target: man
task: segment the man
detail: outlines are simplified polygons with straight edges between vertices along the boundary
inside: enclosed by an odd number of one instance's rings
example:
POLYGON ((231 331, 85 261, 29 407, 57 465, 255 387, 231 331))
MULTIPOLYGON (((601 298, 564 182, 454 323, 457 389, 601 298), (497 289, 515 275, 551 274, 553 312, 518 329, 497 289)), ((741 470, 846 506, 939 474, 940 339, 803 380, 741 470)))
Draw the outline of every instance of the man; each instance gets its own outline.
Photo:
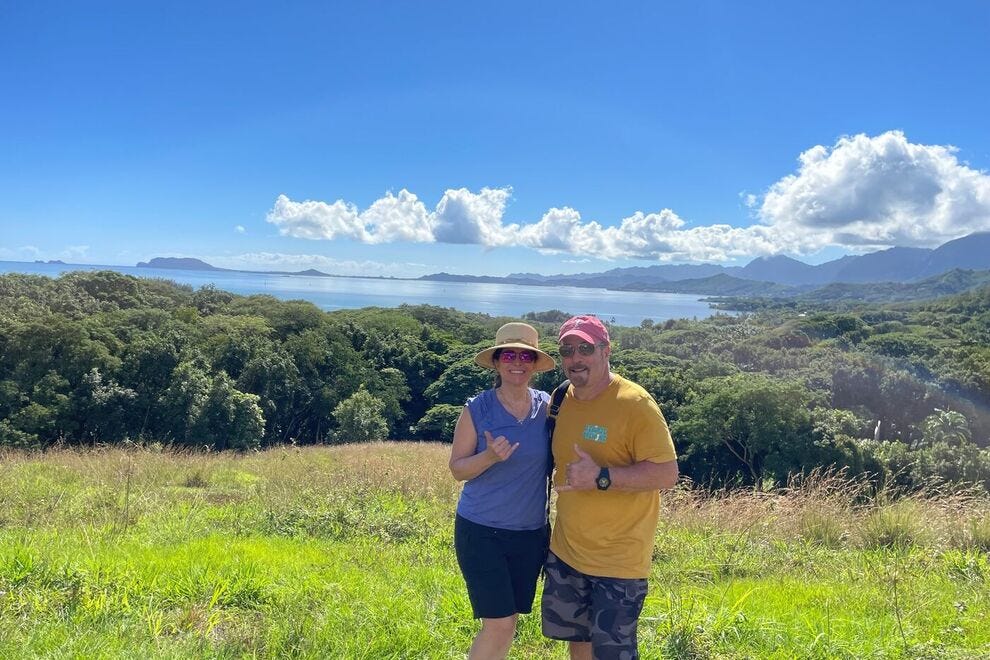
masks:
POLYGON ((611 346, 607 329, 595 316, 575 316, 561 325, 558 346, 564 373, 571 383, 558 414, 552 447, 556 467, 557 512, 547 564, 542 605, 543 634, 550 638, 568 641, 571 660, 622 658, 639 658, 635 631, 645 598, 659 513, 659 491, 672 488, 678 477, 676 455, 666 422, 655 401, 642 387, 610 371, 611 346))

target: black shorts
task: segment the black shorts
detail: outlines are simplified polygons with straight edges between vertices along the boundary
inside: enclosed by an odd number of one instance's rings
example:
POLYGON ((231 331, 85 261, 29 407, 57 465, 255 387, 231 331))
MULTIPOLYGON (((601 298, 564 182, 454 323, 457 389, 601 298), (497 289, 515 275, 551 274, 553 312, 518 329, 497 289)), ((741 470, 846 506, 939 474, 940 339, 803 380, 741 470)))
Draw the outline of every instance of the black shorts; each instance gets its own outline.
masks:
POLYGON ((547 551, 547 528, 518 531, 488 527, 474 523, 458 515, 455 520, 454 544, 459 566, 465 581, 475 618, 503 618, 518 613, 528 613, 532 611, 537 581, 545 560, 547 551))

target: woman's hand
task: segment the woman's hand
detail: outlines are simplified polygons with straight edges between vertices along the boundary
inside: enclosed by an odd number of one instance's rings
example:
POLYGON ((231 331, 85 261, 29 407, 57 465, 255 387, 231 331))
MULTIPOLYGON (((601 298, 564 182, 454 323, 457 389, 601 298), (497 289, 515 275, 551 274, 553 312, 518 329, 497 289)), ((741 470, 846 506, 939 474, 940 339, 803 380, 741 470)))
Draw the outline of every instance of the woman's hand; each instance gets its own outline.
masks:
POLYGON ((484 431, 487 446, 485 451, 493 462, 499 462, 507 460, 514 452, 520 443, 510 444, 506 438, 501 435, 495 438, 493 438, 489 430, 484 431))
POLYGON ((449 466, 453 477, 459 481, 466 481, 481 474, 494 464, 507 460, 517 448, 519 443, 511 444, 503 435, 493 438, 489 431, 485 431, 485 448, 478 451, 479 440, 469 410, 465 405, 455 427, 449 466))

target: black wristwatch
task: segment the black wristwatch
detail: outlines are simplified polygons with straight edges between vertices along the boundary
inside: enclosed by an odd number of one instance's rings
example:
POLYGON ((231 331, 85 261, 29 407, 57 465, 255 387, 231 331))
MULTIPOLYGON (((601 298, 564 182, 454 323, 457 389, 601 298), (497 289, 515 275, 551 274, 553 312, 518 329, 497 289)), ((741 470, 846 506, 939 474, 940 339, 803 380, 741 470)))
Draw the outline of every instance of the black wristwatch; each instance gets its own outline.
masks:
POLYGON ((606 491, 611 485, 611 480, 609 470, 607 467, 602 467, 596 480, 598 490, 606 491))

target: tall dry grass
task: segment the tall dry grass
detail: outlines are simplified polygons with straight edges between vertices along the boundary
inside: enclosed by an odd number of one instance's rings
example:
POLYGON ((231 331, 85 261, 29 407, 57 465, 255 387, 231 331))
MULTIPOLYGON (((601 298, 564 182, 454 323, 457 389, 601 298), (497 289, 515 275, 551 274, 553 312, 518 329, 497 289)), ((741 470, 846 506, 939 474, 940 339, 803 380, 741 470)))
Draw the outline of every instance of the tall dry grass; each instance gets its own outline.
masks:
MULTIPOLYGON (((126 525, 153 511, 183 502, 193 507, 200 498, 211 504, 255 504, 270 512, 272 518, 296 511, 325 509, 327 502, 392 496, 452 510, 460 489, 447 470, 449 445, 433 443, 383 442, 333 446, 288 446, 247 453, 202 452, 156 446, 140 447, 57 448, 42 452, 0 449, 0 525, 46 526, 87 521, 108 525, 126 525)), ((976 489, 935 489, 908 492, 847 475, 843 470, 816 470, 775 491, 703 489, 684 483, 662 497, 662 526, 697 532, 743 535, 755 539, 805 542, 831 548, 862 548, 907 546, 990 551, 990 496, 976 489)))
POLYGON ((459 488, 447 469, 448 446, 435 443, 404 443, 389 442, 338 446, 281 447, 258 452, 205 452, 157 446, 125 446, 86 448, 58 448, 42 451, 0 450, 0 526, 54 527, 81 524, 122 528, 172 508, 224 505, 262 515, 274 521, 295 511, 304 517, 337 506, 390 498, 429 508, 453 507, 459 488))
POLYGON ((792 480, 787 487, 772 492, 741 489, 714 491, 682 485, 664 496, 662 517, 666 525, 682 529, 713 530, 782 541, 802 541, 831 548, 926 547, 934 550, 971 549, 990 551, 990 495, 977 488, 935 488, 907 491, 890 484, 878 485, 868 479, 850 477, 844 471, 822 469, 792 480))

